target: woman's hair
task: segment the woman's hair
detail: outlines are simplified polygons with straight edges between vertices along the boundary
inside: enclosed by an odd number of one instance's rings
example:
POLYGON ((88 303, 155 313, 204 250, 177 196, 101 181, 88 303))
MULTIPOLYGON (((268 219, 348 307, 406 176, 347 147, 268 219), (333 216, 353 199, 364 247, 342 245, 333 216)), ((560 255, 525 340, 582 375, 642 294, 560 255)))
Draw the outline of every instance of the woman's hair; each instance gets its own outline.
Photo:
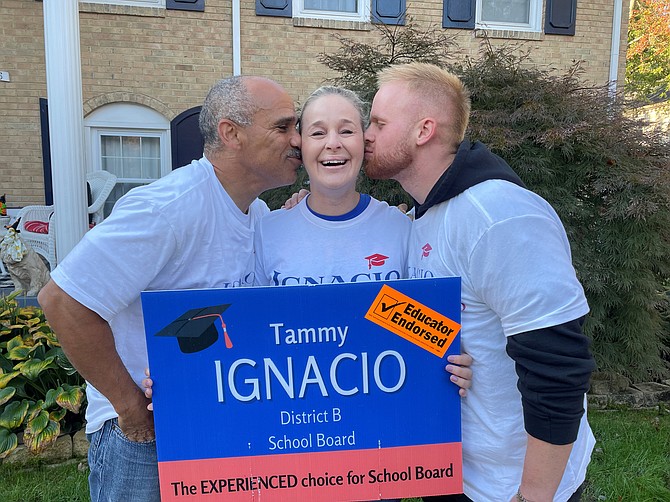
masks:
POLYGON ((333 86, 322 86, 312 92, 303 105, 300 113, 299 126, 303 115, 309 106, 316 100, 321 97, 331 95, 341 96, 352 104, 359 113, 362 130, 365 130, 367 123, 367 110, 366 105, 355 92, 345 88, 333 86))
POLYGON ((205 153, 213 152, 222 147, 218 132, 218 124, 223 119, 228 119, 244 127, 251 125, 256 108, 247 89, 244 81, 246 77, 235 76, 220 80, 210 89, 204 101, 199 118, 199 128, 204 141, 205 153))
POLYGON ((411 92, 431 108, 447 114, 447 121, 450 125, 453 134, 459 143, 464 139, 469 120, 471 103, 469 91, 457 76, 433 64, 416 63, 389 66, 378 73, 378 85, 394 82, 404 83, 411 92))

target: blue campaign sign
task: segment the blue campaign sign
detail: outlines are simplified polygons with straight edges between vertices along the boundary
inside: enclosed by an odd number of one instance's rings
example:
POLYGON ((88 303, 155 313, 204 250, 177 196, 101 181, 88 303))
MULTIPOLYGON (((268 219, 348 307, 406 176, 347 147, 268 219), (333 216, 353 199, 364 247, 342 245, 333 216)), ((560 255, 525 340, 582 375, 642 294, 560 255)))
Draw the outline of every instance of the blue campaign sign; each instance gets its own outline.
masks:
MULTIPOLYGON (((436 477, 457 479, 456 492, 460 486, 460 398, 445 369, 447 354, 459 353, 460 278, 443 278, 306 286, 143 292, 142 300, 151 372, 154 380, 154 406, 162 496, 178 496, 184 486, 198 486, 196 492, 204 496, 206 491, 196 478, 208 469, 220 479, 223 459, 236 459, 234 466, 247 465, 259 475, 285 467, 290 457, 295 472, 287 473, 282 493, 289 498, 291 479, 308 480, 318 464, 333 471, 341 462, 356 464, 374 458, 374 469, 361 465, 370 483, 400 483, 404 474, 405 487, 385 493, 405 493, 413 482, 436 477), (409 456, 444 462, 444 445, 456 452, 446 466, 406 465, 397 468, 395 480, 380 475, 401 460, 405 447, 409 456), (193 461, 205 461, 195 470, 193 461), (388 462, 379 452, 389 452, 388 462), (426 446, 423 452, 412 448, 426 446), (251 464, 239 463, 243 457, 251 464)), ((244 487, 252 491, 258 479, 228 466, 221 490, 244 487)), ((349 486, 346 497, 365 496, 370 492, 349 486)), ((347 485, 345 471, 340 485, 347 485)))

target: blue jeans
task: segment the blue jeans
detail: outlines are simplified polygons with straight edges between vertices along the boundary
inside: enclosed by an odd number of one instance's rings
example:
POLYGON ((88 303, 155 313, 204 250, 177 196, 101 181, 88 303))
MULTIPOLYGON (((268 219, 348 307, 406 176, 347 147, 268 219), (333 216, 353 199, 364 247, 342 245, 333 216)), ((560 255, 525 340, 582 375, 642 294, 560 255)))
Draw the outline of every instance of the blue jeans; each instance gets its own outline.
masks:
POLYGON ((156 441, 134 442, 127 439, 119 427, 116 419, 106 421, 100 430, 86 436, 90 443, 88 458, 90 470, 89 481, 89 487, 92 502, 149 502, 160 502, 156 448, 156 441))

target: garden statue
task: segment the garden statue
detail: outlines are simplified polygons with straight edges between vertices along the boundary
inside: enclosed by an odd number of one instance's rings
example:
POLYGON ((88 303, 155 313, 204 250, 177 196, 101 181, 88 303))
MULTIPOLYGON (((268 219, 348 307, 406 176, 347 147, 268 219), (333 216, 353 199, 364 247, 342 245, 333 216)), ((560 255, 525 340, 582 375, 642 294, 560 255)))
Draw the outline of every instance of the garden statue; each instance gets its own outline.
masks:
POLYGON ((50 280, 50 273, 45 263, 35 251, 30 246, 26 245, 20 237, 18 231, 13 227, 9 227, 5 236, 0 243, 0 258, 4 263, 12 281, 15 287, 14 291, 22 290, 27 296, 36 296, 39 291, 50 280))

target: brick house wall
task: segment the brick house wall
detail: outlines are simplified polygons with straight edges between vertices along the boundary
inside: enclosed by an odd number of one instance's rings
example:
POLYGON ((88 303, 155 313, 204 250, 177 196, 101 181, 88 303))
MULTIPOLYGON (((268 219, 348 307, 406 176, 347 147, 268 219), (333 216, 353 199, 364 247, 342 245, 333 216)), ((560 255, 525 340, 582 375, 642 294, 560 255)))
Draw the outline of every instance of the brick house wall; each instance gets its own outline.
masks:
MULTIPOLYGON (((185 110, 200 105, 212 82, 233 72, 231 0, 206 0, 205 13, 154 8, 80 3, 80 32, 84 117, 107 103, 128 102, 148 106, 170 120, 185 110)), ((31 0, 1 0, 0 5, 0 70, 10 72, 10 82, 0 82, 0 192, 6 193, 9 207, 44 203, 44 182, 40 130, 39 98, 46 97, 46 83, 43 10, 42 2, 31 0)), ((368 23, 257 16, 254 0, 241 0, 241 73, 268 76, 282 83, 299 104, 311 91, 333 75, 318 59, 320 53, 334 53, 339 47, 334 33, 359 41, 374 43, 380 38, 377 30, 368 23)), ((489 32, 493 45, 517 41, 532 49, 531 63, 564 70, 575 60, 584 60, 582 78, 587 82, 601 85, 608 83, 613 9, 613 0, 580 0, 577 5, 575 36, 547 35, 543 33, 489 32)), ((408 1, 407 13, 420 26, 442 26, 442 0, 408 1)), ((483 40, 475 30, 447 30, 456 40, 461 55, 476 55, 483 40)), ((621 33, 619 82, 623 81, 625 60, 626 22, 625 18, 621 33)))

